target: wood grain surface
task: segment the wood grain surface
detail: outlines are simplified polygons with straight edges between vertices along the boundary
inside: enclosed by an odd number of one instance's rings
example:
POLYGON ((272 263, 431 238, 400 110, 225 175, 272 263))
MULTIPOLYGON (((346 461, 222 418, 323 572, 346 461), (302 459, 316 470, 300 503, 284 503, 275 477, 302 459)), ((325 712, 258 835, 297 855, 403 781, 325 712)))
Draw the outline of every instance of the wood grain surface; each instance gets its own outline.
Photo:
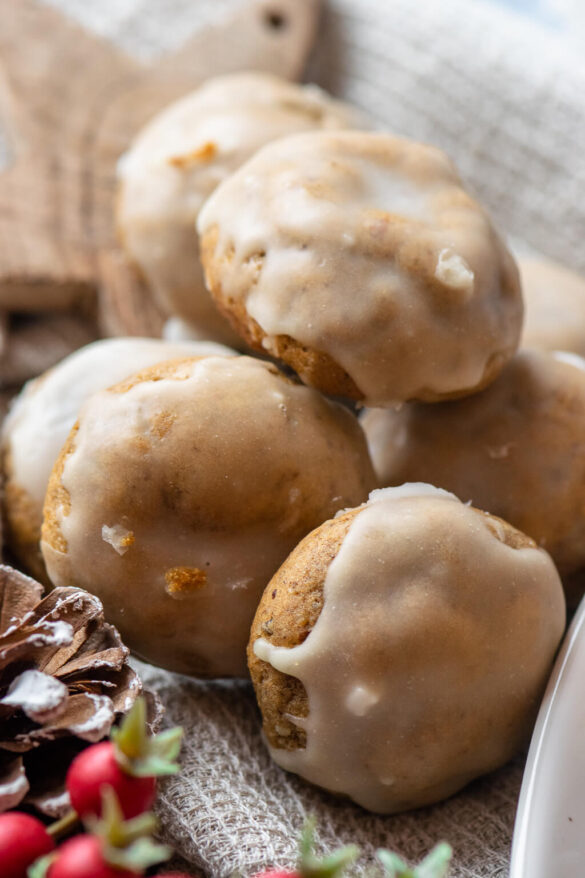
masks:
MULTIPOLYGON (((0 0, 0 115, 8 130, 14 161, 0 176, 0 311, 69 311, 97 299, 101 332, 108 334, 160 334, 163 318, 117 245, 113 220, 116 163, 139 128, 161 108, 211 76, 244 69, 268 70, 288 78, 299 78, 315 35, 320 0, 261 0, 243 5, 230 19, 200 31, 181 48, 151 64, 142 64, 77 25, 54 9, 34 0, 0 0)), ((10 352, 10 339, 4 346, 4 358, 10 352)))

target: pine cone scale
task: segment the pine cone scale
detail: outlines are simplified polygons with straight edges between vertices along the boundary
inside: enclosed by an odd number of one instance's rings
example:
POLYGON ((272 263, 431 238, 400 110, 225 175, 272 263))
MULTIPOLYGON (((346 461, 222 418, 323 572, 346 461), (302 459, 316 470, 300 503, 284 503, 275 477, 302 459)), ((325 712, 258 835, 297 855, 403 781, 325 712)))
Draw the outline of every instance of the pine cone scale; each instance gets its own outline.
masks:
POLYGON ((128 651, 115 628, 105 622, 101 603, 95 596, 76 588, 57 588, 42 598, 43 587, 22 573, 0 564, 0 811, 13 807, 25 797, 30 784, 28 799, 52 815, 62 811, 66 804, 59 775, 48 775, 45 760, 34 755, 39 750, 58 747, 61 760, 66 760, 67 754, 106 737, 118 714, 128 711, 142 688, 138 676, 128 664, 128 651))

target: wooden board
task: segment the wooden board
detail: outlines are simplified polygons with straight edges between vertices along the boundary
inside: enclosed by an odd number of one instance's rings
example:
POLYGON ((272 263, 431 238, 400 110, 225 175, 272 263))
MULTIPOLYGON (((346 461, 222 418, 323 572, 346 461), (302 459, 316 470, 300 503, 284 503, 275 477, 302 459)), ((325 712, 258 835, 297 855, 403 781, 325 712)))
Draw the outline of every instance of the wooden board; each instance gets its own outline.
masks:
POLYGON ((50 7, 34 0, 0 0, 0 114, 16 158, 0 177, 0 311, 68 310, 97 296, 103 328, 109 334, 159 334, 163 318, 116 245, 113 221, 116 163, 138 129, 161 108, 212 75, 246 69, 268 70, 289 78, 300 77, 315 34, 320 0, 259 0, 244 5, 225 22, 200 31, 180 49, 149 65, 133 60, 108 43, 92 35, 50 7))

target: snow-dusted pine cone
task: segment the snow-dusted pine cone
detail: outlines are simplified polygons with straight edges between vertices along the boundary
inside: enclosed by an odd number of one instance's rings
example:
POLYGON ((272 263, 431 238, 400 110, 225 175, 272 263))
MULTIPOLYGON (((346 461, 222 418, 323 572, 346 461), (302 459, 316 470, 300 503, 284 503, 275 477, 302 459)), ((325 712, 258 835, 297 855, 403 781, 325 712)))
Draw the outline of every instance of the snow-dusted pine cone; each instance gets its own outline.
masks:
POLYGON ((69 806, 63 784, 66 767, 73 757, 88 742, 95 742, 107 735, 117 716, 128 711, 141 691, 140 679, 128 664, 128 651, 115 628, 105 622, 101 602, 95 597, 77 588, 56 588, 43 598, 43 586, 8 565, 0 565, 0 811, 16 806, 25 797, 50 816, 57 816, 69 806))

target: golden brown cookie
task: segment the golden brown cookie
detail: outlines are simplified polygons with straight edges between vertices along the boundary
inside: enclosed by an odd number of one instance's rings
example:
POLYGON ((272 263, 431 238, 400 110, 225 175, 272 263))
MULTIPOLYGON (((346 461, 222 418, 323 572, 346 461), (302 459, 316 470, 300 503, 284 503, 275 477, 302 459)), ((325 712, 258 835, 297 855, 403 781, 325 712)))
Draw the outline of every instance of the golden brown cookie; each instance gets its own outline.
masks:
POLYGON ((3 502, 7 545, 23 566, 41 581, 46 582, 47 577, 39 546, 43 504, 52 468, 85 400, 93 393, 118 382, 132 373, 171 357, 204 355, 213 353, 228 355, 236 353, 211 342, 178 341, 174 342, 143 338, 118 338, 97 341, 74 352, 47 372, 27 384, 13 402, 9 413, 2 426, 1 447, 5 488, 3 502))
POLYGON ((497 380, 481 393, 465 399, 428 406, 410 403, 399 410, 369 410, 361 417, 380 485, 396 485, 406 481, 427 481, 458 494, 460 498, 501 517, 528 534, 551 554, 564 580, 571 604, 583 592, 582 576, 575 576, 585 565, 585 362, 576 356, 523 350, 515 356, 497 380))
POLYGON ((207 283, 217 303, 250 345, 286 361, 305 382, 325 392, 381 406, 408 399, 434 400, 469 394, 491 382, 516 349, 523 315, 517 267, 483 209, 464 190, 451 161, 438 149, 380 133, 346 131, 306 133, 284 138, 265 147, 213 192, 201 211, 198 224, 207 283))
POLYGON ((521 347, 552 351, 561 350, 585 356, 585 279, 562 266, 542 258, 523 258, 518 261, 521 276, 525 306, 525 318, 521 342, 521 347))
POLYGON ((56 585, 72 581, 98 595, 129 647, 146 659, 173 670, 205 676, 246 675, 245 649, 251 620, 265 584, 300 538, 339 509, 363 501, 375 480, 361 427, 349 410, 329 402, 314 391, 289 380, 272 364, 246 357, 209 357, 163 363, 92 397, 84 407, 54 469, 45 503, 42 550, 49 575, 56 585))
POLYGON ((368 503, 321 525, 300 543, 268 584, 255 616, 248 652, 250 669, 271 754, 279 765, 332 792, 345 795, 369 810, 389 813, 429 804, 452 794, 475 777, 504 763, 526 742, 564 626, 565 612, 562 585, 551 558, 530 539, 502 520, 464 504, 450 494, 427 485, 414 484, 373 492, 368 503))
POLYGON ((266 143, 285 135, 304 130, 355 127, 356 112, 315 86, 298 85, 264 72, 241 72, 208 80, 200 88, 177 101, 155 117, 139 134, 119 165, 119 192, 117 206, 117 223, 122 244, 164 308, 192 325, 202 336, 233 344, 240 340, 215 307, 205 287, 199 260, 195 223, 200 207, 216 186, 266 143))

